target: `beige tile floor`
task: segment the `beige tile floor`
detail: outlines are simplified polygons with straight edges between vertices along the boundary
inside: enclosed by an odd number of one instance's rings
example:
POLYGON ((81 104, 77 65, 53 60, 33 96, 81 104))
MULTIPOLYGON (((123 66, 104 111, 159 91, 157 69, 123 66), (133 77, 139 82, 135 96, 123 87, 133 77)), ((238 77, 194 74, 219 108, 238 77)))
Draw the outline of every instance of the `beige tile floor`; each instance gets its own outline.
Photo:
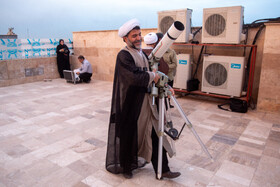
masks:
MULTIPOLYGON (((67 83, 61 79, 57 79, 50 82, 38 82, 0 88, 0 186, 103 186, 198 186, 252 186, 280 186, 280 116, 250 110, 247 114, 233 113, 219 110, 216 105, 223 101, 206 97, 194 96, 178 97, 178 101, 194 126, 198 134, 207 147, 214 158, 214 163, 207 158, 189 129, 185 128, 180 138, 176 142, 177 156, 168 160, 171 170, 183 173, 178 179, 160 181, 156 180, 151 164, 134 172, 134 179, 127 180, 121 175, 114 175, 107 172, 104 166, 107 137, 108 121, 112 88, 112 82, 93 81, 89 84, 81 84, 75 85, 67 83)), ((177 111, 173 109, 172 116, 175 127, 180 128, 183 122, 177 111)))

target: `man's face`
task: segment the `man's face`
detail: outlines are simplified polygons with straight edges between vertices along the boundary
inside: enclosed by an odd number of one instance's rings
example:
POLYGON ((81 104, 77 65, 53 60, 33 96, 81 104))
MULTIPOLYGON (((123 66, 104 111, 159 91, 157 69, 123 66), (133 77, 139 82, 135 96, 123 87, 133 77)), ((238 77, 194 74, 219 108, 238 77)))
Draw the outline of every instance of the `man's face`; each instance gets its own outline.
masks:
POLYGON ((79 62, 82 63, 83 61, 83 59, 78 58, 79 62))
POLYGON ((124 39, 128 46, 138 49, 141 49, 141 44, 142 40, 141 31, 140 29, 133 29, 135 30, 131 30, 129 34, 127 35, 129 36, 125 36, 124 39))

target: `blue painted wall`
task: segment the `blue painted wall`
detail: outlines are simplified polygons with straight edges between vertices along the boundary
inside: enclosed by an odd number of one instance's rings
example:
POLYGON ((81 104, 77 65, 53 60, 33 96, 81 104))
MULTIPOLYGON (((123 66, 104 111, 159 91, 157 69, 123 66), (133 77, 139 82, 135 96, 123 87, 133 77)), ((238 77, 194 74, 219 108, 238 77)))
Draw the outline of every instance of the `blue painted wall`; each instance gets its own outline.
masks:
MULTIPOLYGON (((19 59, 25 59, 39 57, 45 57, 56 56, 56 48, 59 43, 59 39, 0 39, 0 60, 19 59)), ((71 39, 64 39, 65 44, 67 45, 69 49, 71 55, 73 52, 73 40, 71 39)))

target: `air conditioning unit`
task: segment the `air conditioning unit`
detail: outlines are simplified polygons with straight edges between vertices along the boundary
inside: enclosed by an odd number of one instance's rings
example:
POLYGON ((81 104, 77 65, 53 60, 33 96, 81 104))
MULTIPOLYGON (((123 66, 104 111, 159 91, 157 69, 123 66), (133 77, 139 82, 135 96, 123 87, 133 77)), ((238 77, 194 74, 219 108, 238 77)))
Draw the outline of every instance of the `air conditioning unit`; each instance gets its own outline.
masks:
POLYGON ((245 34, 242 33, 243 23, 243 21, 244 7, 240 6, 234 6, 232 7, 211 8, 207 8, 203 9, 203 18, 202 39, 202 43, 219 43, 238 44, 243 40, 245 40, 245 34))
POLYGON ((185 27, 185 29, 181 35, 177 38, 175 42, 183 43, 187 43, 191 38, 192 40, 191 29, 191 22, 192 10, 190 9, 181 9, 177 10, 173 10, 159 11, 158 14, 158 31, 163 33, 164 35, 170 27, 175 21, 179 21, 183 23, 185 27))
POLYGON ((244 81, 245 57, 221 56, 216 56, 212 55, 204 57, 203 65, 202 80, 202 84, 201 91, 203 92, 219 94, 226 95, 234 97, 240 97, 242 93, 243 81, 244 81))
POLYGON ((173 87, 175 88, 182 89, 187 89, 187 81, 191 79, 191 67, 192 67, 191 63, 192 59, 192 55, 188 54, 181 54, 177 55, 177 63, 176 74, 174 79, 174 83, 173 87))

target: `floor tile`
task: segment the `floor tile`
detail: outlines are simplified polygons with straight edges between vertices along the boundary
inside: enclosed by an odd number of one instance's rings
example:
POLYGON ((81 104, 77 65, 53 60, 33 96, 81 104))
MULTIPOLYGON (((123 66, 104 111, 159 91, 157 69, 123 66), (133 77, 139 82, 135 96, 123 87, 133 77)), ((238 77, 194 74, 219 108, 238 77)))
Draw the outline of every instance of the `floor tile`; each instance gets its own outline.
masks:
POLYGON ((223 178, 228 180, 245 186, 249 186, 254 175, 255 169, 253 168, 242 165, 232 162, 228 161, 224 161, 220 169, 217 171, 216 176, 223 178))
MULTIPOLYGON (((140 186, 192 187, 197 186, 207 187, 218 186, 248 186, 252 187, 267 186, 280 186, 279 178, 280 168, 280 116, 249 109, 245 114, 222 111, 217 108, 217 99, 195 95, 190 95, 183 97, 176 95, 178 102, 194 127, 190 129, 187 125, 183 130, 179 139, 175 141, 176 151, 176 156, 169 158, 169 166, 172 171, 179 171, 182 175, 174 180, 156 180, 154 171, 151 163, 140 169, 133 171, 134 177, 126 180, 121 174, 115 175, 105 170, 105 163, 107 146, 109 118, 111 107, 112 82, 94 80, 90 83, 76 85, 67 83, 62 79, 56 79, 49 82, 37 82, 0 88, 0 186, 72 186, 77 187, 102 186, 119 186, 123 187, 140 186), (213 161, 205 154, 191 130, 196 131, 201 140, 213 157, 213 161)), ((173 109, 171 114, 175 129, 180 130, 184 122, 177 110, 173 109)))

